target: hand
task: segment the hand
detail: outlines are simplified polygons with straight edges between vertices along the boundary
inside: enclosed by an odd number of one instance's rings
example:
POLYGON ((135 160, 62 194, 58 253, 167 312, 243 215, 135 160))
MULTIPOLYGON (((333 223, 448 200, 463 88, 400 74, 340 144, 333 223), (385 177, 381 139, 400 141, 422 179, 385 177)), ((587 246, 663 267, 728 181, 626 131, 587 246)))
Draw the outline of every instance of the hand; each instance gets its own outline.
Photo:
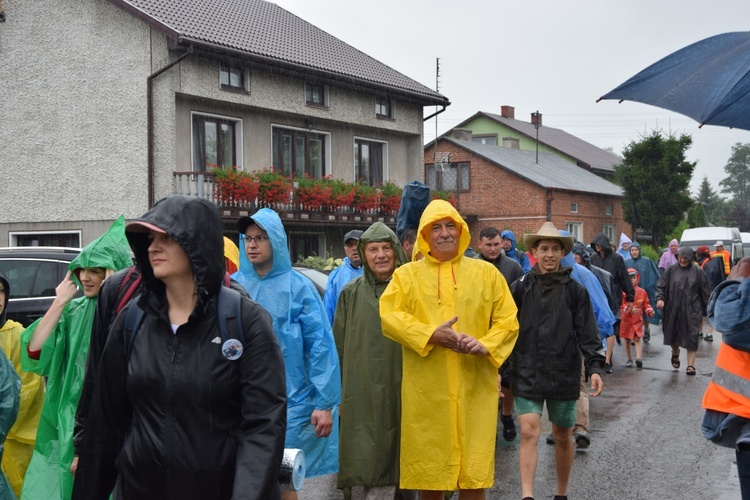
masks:
POLYGON ((647 314, 649 318, 650 316, 652 319, 655 315, 655 311, 654 310, 650 310, 647 314))
POLYGON ((664 301, 662 300, 657 300, 656 304, 656 308, 659 309, 663 309, 664 305, 664 301))
POLYGON ((57 286, 55 290, 56 294, 56 300, 66 304, 75 297, 78 290, 77 286, 71 277, 73 272, 68 271, 65 277, 61 283, 57 286))
POLYGON ((603 383, 600 375, 595 373, 590 376, 591 382, 591 386, 592 392, 589 393, 591 397, 595 397, 600 394, 603 388, 603 383))
POLYGON ((76 473, 79 460, 79 456, 75 456, 70 466, 70 470, 71 474, 75 476, 76 473))
POLYGON ((320 438, 329 436, 332 430, 333 421, 331 410, 314 410, 311 415, 311 424, 315 426, 316 437, 320 438))
POLYGON ((631 313, 632 313, 634 309, 633 304, 632 302, 628 302, 627 304, 626 302, 626 312, 631 313))
POLYGON ((485 356, 489 354, 488 350, 475 338, 469 335, 465 334, 458 334, 458 346, 457 352, 474 355, 485 356))
POLYGON ((437 344, 452 350, 459 352, 460 346, 459 337, 457 332, 452 327, 458 320, 458 316, 454 316, 454 317, 438 326, 428 341, 431 344, 437 344))
POLYGON ((750 257, 743 257, 731 270, 727 277, 728 280, 735 279, 741 276, 746 277, 744 278, 750 277, 750 257))

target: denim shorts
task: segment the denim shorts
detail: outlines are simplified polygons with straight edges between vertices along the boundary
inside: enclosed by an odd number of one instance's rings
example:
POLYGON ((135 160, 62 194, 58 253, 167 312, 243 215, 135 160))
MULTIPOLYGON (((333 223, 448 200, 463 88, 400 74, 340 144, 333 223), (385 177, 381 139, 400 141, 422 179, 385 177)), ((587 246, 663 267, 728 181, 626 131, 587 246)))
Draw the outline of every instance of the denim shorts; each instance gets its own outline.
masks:
POLYGON ((577 415, 576 410, 577 400, 531 400, 516 396, 515 400, 516 414, 521 415, 531 413, 542 415, 543 410, 543 406, 546 401, 549 418, 552 423, 561 428, 570 428, 574 427, 577 415))

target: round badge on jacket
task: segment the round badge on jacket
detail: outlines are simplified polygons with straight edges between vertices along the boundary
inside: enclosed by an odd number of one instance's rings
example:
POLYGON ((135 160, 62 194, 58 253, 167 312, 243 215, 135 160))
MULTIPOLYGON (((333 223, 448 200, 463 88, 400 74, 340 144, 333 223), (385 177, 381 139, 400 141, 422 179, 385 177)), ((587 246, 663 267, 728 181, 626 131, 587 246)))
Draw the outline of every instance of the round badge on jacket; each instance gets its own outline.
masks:
POLYGON ((243 350, 243 345, 239 340, 235 339, 228 339, 222 346, 222 353, 225 358, 231 361, 237 360, 241 357, 243 350))

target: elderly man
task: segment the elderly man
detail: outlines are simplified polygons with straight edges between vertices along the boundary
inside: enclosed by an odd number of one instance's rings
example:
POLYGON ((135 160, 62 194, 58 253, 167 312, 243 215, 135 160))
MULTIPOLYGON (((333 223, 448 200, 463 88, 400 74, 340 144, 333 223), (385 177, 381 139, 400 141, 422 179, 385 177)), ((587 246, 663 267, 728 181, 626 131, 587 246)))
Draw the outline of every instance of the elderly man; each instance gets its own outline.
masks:
POLYGON ((678 265, 671 265, 660 278, 656 286, 656 308, 663 310, 663 344, 672 347, 671 365, 677 370, 680 366, 680 348, 685 348, 687 352, 687 375, 696 375, 695 362, 699 339, 698 335, 703 315, 706 310, 710 294, 707 277, 700 267, 693 265, 694 255, 692 248, 685 246, 678 251, 678 265))
POLYGON ((729 274, 731 267, 731 256, 730 252, 724 249, 723 241, 719 240, 714 243, 715 251, 710 253, 710 257, 713 258, 720 255, 723 259, 724 267, 724 274, 727 275, 729 274))
POLYGON ((451 204, 440 199, 428 204, 420 220, 417 245, 424 258, 396 270, 389 285, 379 300, 383 335, 403 345, 402 425, 400 486, 404 488, 421 490, 420 500, 443 499, 442 490, 460 490, 460 499, 485 499, 484 489, 493 485, 498 403, 497 369, 510 354, 517 338, 516 309, 505 281, 493 266, 477 259, 466 258, 463 253, 471 241, 468 226, 451 204))
POLYGON ((358 243, 362 234, 362 230, 351 230, 344 235, 344 249, 346 256, 343 260, 343 264, 332 271, 329 276, 324 297, 324 305, 330 324, 334 323, 334 314, 339 295, 346 284, 363 274, 362 261, 358 252, 358 243))
POLYGON ((351 498, 351 486, 365 486, 365 500, 394 499, 399 481, 398 461, 400 433, 402 358, 400 345, 382 336, 379 309, 379 299, 389 283, 395 269, 408 261, 395 234, 383 222, 376 222, 361 235, 358 247, 363 262, 364 274, 344 287, 339 297, 333 329, 342 370, 342 409, 340 435, 338 488, 343 489, 345 498, 351 498))
POLYGON ((602 389, 601 371, 604 363, 601 340, 589 295, 584 287, 571 277, 572 268, 560 266, 562 258, 573 248, 573 237, 561 235, 551 222, 545 222, 537 234, 524 234, 524 243, 531 250, 538 262, 529 273, 512 284, 511 290, 518 309, 520 329, 519 338, 511 358, 511 382, 516 400, 516 408, 521 429, 521 444, 519 450, 519 465, 523 498, 533 498, 533 486, 537 460, 537 448, 542 410, 546 403, 556 443, 557 485, 556 498, 567 498, 567 487, 574 454, 572 430, 576 422, 576 402, 579 398, 581 371, 585 366, 585 375, 591 379, 592 397, 598 396, 602 389))
MULTIPOLYGON (((283 353, 287 392, 287 423, 285 447, 302 449, 305 454, 307 477, 336 473, 338 469, 338 407, 341 397, 341 383, 339 366, 333 337, 322 302, 311 281, 292 268, 284 227, 278 214, 271 209, 263 208, 251 216, 238 218, 237 226, 240 236, 240 269, 231 276, 248 291, 249 296, 270 313, 277 338, 283 353)), ((296 492, 282 491, 282 500, 297 500, 296 492)))

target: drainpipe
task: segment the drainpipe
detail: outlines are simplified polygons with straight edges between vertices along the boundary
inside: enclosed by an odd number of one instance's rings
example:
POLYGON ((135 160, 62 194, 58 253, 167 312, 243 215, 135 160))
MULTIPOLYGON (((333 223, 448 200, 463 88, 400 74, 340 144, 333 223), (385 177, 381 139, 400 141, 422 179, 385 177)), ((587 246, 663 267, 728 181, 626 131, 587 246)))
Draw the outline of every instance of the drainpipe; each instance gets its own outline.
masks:
POLYGON ((556 189, 552 188, 547 190, 546 197, 546 220, 551 222, 552 218, 552 203, 554 199, 554 193, 556 189))
POLYGON ((172 62, 151 74, 147 78, 147 131, 148 139, 147 178, 148 200, 148 207, 151 208, 155 204, 154 187, 154 137, 153 124, 154 120, 153 115, 153 80, 160 75, 177 64, 181 62, 194 52, 191 44, 185 53, 172 62))

